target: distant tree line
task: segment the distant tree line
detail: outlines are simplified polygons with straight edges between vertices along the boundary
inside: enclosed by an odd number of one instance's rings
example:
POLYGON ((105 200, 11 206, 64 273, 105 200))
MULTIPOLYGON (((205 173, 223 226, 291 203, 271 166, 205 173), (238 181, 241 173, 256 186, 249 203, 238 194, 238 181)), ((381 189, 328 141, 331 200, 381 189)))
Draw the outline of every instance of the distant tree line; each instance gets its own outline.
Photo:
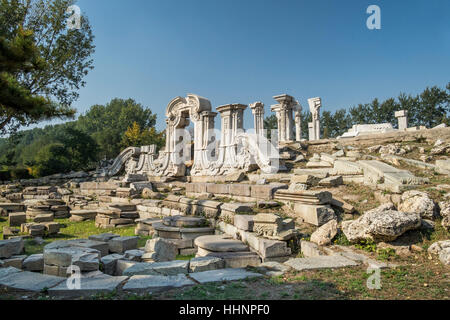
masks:
POLYGON ((56 173, 66 173, 72 171, 94 169, 99 160, 115 158, 125 147, 155 144, 159 147, 164 145, 164 132, 157 132, 154 127, 156 123, 156 115, 152 114, 151 110, 143 106, 132 99, 113 99, 110 103, 103 105, 93 105, 85 114, 80 116, 78 120, 56 125, 51 125, 41 128, 16 132, 7 138, 0 139, 0 164, 2 168, 0 175, 0 180, 4 180, 46 176, 56 173))
MULTIPOLYGON (((408 122, 409 126, 424 126, 431 128, 442 123, 450 125, 450 83, 444 88, 435 87, 427 88, 421 93, 415 96, 409 95, 402 93, 396 98, 390 98, 380 102, 376 97, 372 102, 364 104, 359 104, 348 109, 340 109, 334 112, 322 110, 320 118, 322 138, 335 138, 343 134, 355 124, 391 123, 396 128, 399 126, 395 117, 395 112, 401 110, 408 110, 408 122)), ((301 115, 302 127, 302 137, 308 137, 308 122, 311 122, 311 115, 308 108, 305 107, 301 115)), ((276 115, 273 114, 265 118, 264 122, 265 128, 269 131, 277 128, 277 122, 276 115)))

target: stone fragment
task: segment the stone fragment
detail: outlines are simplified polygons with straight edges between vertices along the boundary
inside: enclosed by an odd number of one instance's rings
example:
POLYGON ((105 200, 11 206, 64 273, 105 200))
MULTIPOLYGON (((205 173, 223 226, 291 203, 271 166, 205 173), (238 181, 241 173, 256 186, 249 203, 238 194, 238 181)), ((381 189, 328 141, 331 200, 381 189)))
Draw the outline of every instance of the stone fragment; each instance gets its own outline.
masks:
POLYGON ((309 270, 321 269, 328 268, 339 268, 353 266, 357 266, 358 263, 342 256, 336 255, 330 256, 323 256, 307 258, 294 258, 287 261, 285 265, 289 266, 298 271, 309 270))
POLYGON ((121 254, 128 250, 136 249, 138 244, 138 241, 139 237, 133 236, 128 236, 124 237, 115 237, 110 240, 109 239, 108 245, 109 243, 109 251, 113 253, 119 253, 121 254))
POLYGON ((40 272, 43 271, 44 267, 44 259, 43 254, 35 254, 28 256, 23 262, 23 270, 28 271, 36 272, 40 272))
POLYGON ((24 244, 23 239, 19 237, 20 238, 13 238, 6 240, 0 240, 0 258, 9 258, 14 255, 18 255, 22 253, 23 252, 24 244))
POLYGON ((300 203, 295 203, 294 207, 295 213, 307 223, 317 226, 321 226, 331 220, 335 220, 337 218, 335 212, 330 206, 326 205, 315 205, 300 203))
POLYGON ((175 275, 168 276, 156 275, 135 275, 131 277, 126 283, 123 288, 124 291, 137 292, 146 292, 153 293, 174 288, 178 288, 190 285, 195 285, 195 282, 187 278, 185 274, 179 274, 175 275))
POLYGON ((234 225, 238 228, 245 231, 253 231, 254 222, 253 221, 254 216, 252 215, 236 215, 234 218, 234 225))
MULTIPOLYGON (((178 248, 177 244, 166 239, 162 238, 155 238, 153 239, 147 240, 145 247, 145 253, 150 253, 148 252, 155 253, 151 256, 151 260, 157 262, 170 261, 175 259, 178 253, 178 248)), ((144 256, 142 259, 147 260, 148 258, 144 256)))
POLYGON ((116 273, 116 265, 118 260, 124 259, 124 255, 118 254, 111 254, 103 257, 100 260, 102 267, 103 272, 106 274, 111 275, 115 275, 116 273))
POLYGON ((9 276, 0 277, 0 286, 5 287, 11 292, 17 291, 21 291, 40 292, 44 289, 53 287, 62 282, 67 280, 65 278, 52 276, 28 271, 22 272, 15 272, 8 275, 9 276))
POLYGON ((99 275, 94 277, 81 277, 80 282, 80 288, 68 288, 67 284, 64 282, 48 290, 48 294, 52 297, 65 298, 73 298, 88 297, 99 294, 103 294, 110 293, 117 289, 121 283, 123 283, 129 277, 121 276, 115 277, 107 275, 99 275))
POLYGON ((190 274, 190 277, 200 283, 219 282, 228 281, 241 280, 258 277, 262 277, 262 274, 257 273, 248 271, 244 269, 236 268, 238 269, 233 269, 227 268, 229 269, 212 270, 210 271, 198 272, 190 274))
POLYGON ((332 220, 323 225, 312 234, 310 240, 315 243, 321 246, 327 245, 331 243, 332 239, 336 236, 338 230, 337 227, 337 222, 336 220, 332 220))
POLYGON ((136 275, 167 275, 186 274, 188 273, 189 261, 179 260, 164 262, 143 263, 137 263, 123 271, 123 275, 131 276, 136 275))
POLYGON ((21 212, 10 212, 8 218, 9 226, 21 226, 21 224, 26 223, 26 214, 21 212))
POLYGON ((419 214, 423 218, 432 220, 436 219, 439 215, 437 211, 436 205, 427 193, 415 190, 411 190, 406 192, 402 194, 401 201, 398 210, 400 211, 419 214))
POLYGON ((368 211, 362 216, 356 220, 346 221, 342 221, 342 229, 347 238, 351 242, 355 242, 367 239, 371 239, 377 242, 389 242, 394 240, 407 231, 419 228, 421 224, 421 220, 418 214, 402 212, 393 210, 394 207, 392 203, 388 203, 372 210, 368 211))
POLYGON ((223 259, 216 257, 198 257, 190 260, 189 268, 189 272, 201 272, 205 271, 221 269, 225 268, 225 262, 223 259))
POLYGON ((336 187, 343 184, 343 180, 342 176, 332 176, 327 178, 326 178, 319 181, 319 185, 325 187, 336 187))
POLYGON ((439 241, 432 244, 428 249, 428 253, 438 255, 441 262, 445 265, 450 265, 450 240, 446 240, 442 241, 439 241))

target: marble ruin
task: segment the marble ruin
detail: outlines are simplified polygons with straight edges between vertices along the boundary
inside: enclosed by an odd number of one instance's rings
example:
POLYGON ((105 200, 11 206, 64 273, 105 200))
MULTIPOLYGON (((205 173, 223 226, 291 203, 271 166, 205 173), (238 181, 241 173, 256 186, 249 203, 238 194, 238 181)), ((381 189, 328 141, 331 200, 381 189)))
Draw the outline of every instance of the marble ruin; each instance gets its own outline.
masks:
MULTIPOLYGON (((396 263, 377 260, 354 247, 335 244, 336 235, 345 236, 349 243, 371 240, 378 249, 390 248, 399 254, 411 255, 415 244, 399 245, 394 242, 407 232, 433 228, 438 222, 445 230, 450 231, 450 186, 442 183, 450 174, 450 129, 443 125, 433 129, 408 128, 407 111, 397 111, 398 131, 390 124, 356 124, 339 139, 320 139, 320 97, 307 100, 313 120, 309 125, 309 142, 301 136, 301 104, 287 94, 273 97, 279 103, 270 107, 277 117, 278 131, 269 142, 264 135, 264 105, 261 101, 250 104, 255 130, 245 130, 243 123, 245 104, 225 104, 213 111, 210 100, 189 93, 186 98, 178 97, 170 102, 166 111, 166 145, 158 154, 155 145, 127 148, 105 166, 93 171, 54 175, 38 179, 3 182, 0 186, 0 215, 5 224, 0 242, 0 288, 8 292, 40 292, 45 289, 50 297, 77 298, 112 292, 128 293, 157 292, 203 283, 229 281, 285 274, 290 270, 297 271, 362 266, 374 268, 396 268, 396 263), (97 231, 83 239, 60 240, 68 223, 82 223, 97 231), (25 239, 44 246, 41 251, 27 256, 25 239), (66 282, 75 271, 81 275, 80 288, 68 288, 66 282), (220 116, 222 131, 215 131, 215 116, 220 116), (438 190, 439 202, 427 192, 432 189, 438 190), (415 167, 419 173, 405 169, 404 164, 415 167), (186 129, 193 122, 193 138, 186 129), (127 230, 127 236, 120 236, 118 230, 127 230)), ((446 265, 450 264, 450 239, 433 243, 424 253, 446 265)))

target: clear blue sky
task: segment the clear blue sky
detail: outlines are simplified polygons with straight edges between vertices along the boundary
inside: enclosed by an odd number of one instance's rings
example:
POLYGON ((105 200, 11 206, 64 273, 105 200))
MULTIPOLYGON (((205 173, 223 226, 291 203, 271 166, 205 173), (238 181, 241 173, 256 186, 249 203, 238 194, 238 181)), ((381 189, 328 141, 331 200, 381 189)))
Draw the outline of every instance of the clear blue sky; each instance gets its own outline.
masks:
MULTIPOLYGON (((272 96, 284 93, 292 95, 307 109, 307 98, 321 96, 324 110, 334 110, 368 102, 375 98, 395 97, 401 92, 416 94, 428 86, 445 86, 450 80, 450 0, 411 1, 347 0, 274 1, 256 0, 191 0, 187 1, 109 0, 80 0, 76 3, 89 18, 95 35, 96 52, 94 58, 95 69, 86 77, 87 85, 80 92, 80 99, 73 105, 83 114, 91 105, 108 103, 113 97, 132 98, 148 107, 158 115, 157 129, 165 128, 164 114, 167 104, 174 97, 194 93, 210 99, 214 108, 227 103, 250 103, 260 100, 266 104, 266 115, 270 115, 269 106, 275 103, 272 96), (370 30, 366 28, 367 8, 371 3, 381 7, 381 30, 370 30)), ((245 128, 253 127, 251 112, 246 110, 245 128)))

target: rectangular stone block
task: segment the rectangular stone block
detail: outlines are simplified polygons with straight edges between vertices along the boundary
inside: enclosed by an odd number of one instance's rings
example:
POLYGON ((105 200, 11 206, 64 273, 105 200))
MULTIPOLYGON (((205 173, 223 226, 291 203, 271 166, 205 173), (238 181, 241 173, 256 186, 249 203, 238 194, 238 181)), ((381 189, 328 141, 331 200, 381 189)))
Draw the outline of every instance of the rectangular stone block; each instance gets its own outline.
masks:
POLYGON ((253 231, 253 224, 254 226, 253 220, 254 216, 252 215, 235 215, 234 218, 234 225, 239 229, 246 231, 253 231))
POLYGON ((289 185, 252 185, 251 188, 251 197, 258 199, 265 199, 263 200, 273 199, 275 191, 279 190, 280 189, 287 189, 289 185))
POLYGON ((247 184, 230 184, 229 187, 229 193, 234 196, 249 197, 251 196, 251 185, 247 184))
POLYGON ((10 214, 9 212, 8 221, 10 226, 19 226, 23 223, 26 223, 26 214, 22 212, 19 212, 15 213, 11 212, 10 214))
POLYGON ((304 222, 317 226, 320 226, 331 220, 336 218, 334 211, 327 205, 312 205, 300 203, 295 203, 294 208, 296 214, 304 220, 304 222))
POLYGON ((209 183, 207 184, 206 185, 206 192, 214 194, 229 194, 229 184, 219 184, 209 183))

